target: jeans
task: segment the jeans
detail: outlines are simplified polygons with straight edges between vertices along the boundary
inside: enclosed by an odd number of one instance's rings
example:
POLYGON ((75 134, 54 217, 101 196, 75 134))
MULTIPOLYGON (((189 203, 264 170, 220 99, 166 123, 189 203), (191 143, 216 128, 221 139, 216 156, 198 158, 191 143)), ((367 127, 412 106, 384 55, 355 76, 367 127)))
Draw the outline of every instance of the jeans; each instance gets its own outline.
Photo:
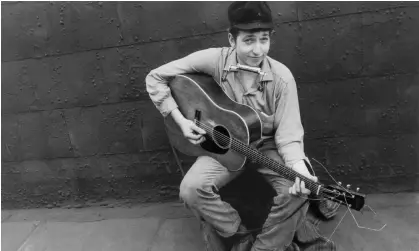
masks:
MULTIPOLYGON (((181 183, 180 188, 180 197, 186 205, 194 214, 197 218, 209 223, 215 229, 217 233, 223 237, 230 237, 235 234, 241 222, 238 212, 229 204, 221 200, 218 190, 240 175, 241 171, 237 172, 230 172, 216 160, 208 156, 200 156, 186 174, 181 183)), ((288 189, 294 183, 285 179, 275 172, 265 167, 259 167, 258 170, 266 180, 275 190, 277 194, 274 198, 274 202, 270 212, 264 224, 261 232, 257 235, 252 247, 251 251, 266 250, 284 250, 291 245, 294 236, 298 228, 305 217, 309 206, 305 199, 289 194, 288 189)), ((271 158, 283 163, 283 161, 276 150, 268 149, 261 152, 271 158)))

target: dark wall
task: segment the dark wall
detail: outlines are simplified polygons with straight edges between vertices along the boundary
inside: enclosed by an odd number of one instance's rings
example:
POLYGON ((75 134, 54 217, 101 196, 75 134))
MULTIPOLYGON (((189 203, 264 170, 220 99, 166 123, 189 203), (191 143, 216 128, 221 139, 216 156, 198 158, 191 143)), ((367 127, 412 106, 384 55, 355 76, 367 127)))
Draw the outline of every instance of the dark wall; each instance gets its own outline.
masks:
MULTIPOLYGON (((5 207, 58 206, 71 201, 98 201, 108 198, 161 198, 170 193, 170 185, 177 186, 181 178, 165 134, 162 118, 148 98, 145 88, 144 78, 151 69, 192 52, 212 46, 227 46, 227 2, 2 2, 2 203, 5 207)), ((297 80, 303 122, 306 132, 306 154, 324 163, 335 178, 359 186, 366 192, 410 191, 419 189, 419 56, 419 4, 415 2, 270 2, 276 25, 276 32, 270 55, 288 66, 297 80)), ((186 167, 192 163, 193 158, 182 156, 186 167)), ((325 173, 312 161, 319 174, 325 173)))

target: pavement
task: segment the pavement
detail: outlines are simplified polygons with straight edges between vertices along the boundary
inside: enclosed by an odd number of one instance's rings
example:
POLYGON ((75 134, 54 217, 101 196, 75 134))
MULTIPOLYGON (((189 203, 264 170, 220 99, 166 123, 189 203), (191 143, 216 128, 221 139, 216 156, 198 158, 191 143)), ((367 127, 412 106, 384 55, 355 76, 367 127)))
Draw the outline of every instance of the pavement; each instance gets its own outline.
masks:
MULTIPOLYGON (((1 251, 79 251, 83 250, 122 251, 182 251, 205 250, 200 233, 198 222, 189 211, 179 202, 167 202, 163 203, 110 207, 97 206, 85 208, 62 208, 44 209, 2 210, 1 237, 1 251)), ((399 193, 395 194, 376 194, 367 196, 367 204, 372 207, 376 214, 368 210, 362 213, 356 212, 351 213, 346 208, 342 208, 335 219, 320 226, 322 233, 338 244, 338 250, 347 251, 419 251, 419 193, 399 193), (380 228, 386 224, 381 231, 370 230, 362 227, 380 228), (353 216, 358 220, 359 228, 355 222, 353 216)))

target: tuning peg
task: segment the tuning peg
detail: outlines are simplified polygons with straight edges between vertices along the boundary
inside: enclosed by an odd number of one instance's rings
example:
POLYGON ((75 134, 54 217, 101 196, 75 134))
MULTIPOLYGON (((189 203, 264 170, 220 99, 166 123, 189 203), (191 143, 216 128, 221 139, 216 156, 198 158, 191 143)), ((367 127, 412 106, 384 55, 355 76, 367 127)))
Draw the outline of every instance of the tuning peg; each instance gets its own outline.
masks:
POLYGON ((350 189, 351 185, 349 184, 347 184, 346 188, 349 189, 350 189))
POLYGON ((356 191, 357 193, 360 189, 358 186, 356 189, 356 191))

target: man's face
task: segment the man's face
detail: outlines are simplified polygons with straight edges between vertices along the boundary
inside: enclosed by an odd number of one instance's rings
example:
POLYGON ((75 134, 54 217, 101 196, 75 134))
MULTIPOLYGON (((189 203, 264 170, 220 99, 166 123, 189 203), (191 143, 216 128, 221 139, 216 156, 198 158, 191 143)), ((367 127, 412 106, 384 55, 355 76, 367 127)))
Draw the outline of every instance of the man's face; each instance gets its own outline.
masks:
POLYGON ((231 43, 235 44, 238 58, 240 63, 250 66, 255 67, 259 67, 261 63, 267 55, 269 51, 270 47, 270 36, 269 31, 264 31, 252 32, 244 31, 240 30, 237 37, 236 41, 232 40, 231 43))

